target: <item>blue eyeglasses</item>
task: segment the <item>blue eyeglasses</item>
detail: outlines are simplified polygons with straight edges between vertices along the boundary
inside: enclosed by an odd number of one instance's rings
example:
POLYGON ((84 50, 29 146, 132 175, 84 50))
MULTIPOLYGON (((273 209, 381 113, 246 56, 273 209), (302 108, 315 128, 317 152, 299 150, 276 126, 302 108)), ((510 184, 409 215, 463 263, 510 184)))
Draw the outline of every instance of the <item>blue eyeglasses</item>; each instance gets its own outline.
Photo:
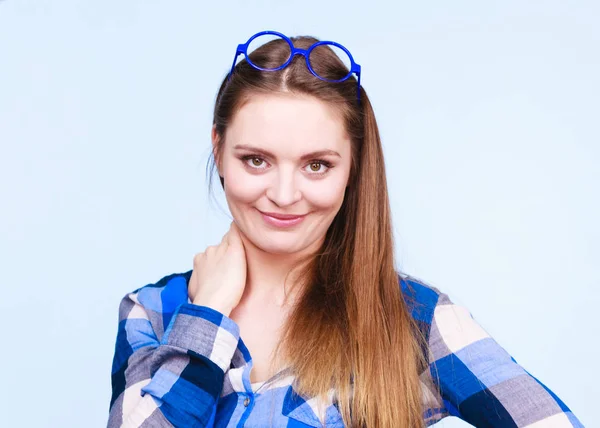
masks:
POLYGON ((361 66, 355 62, 350 52, 345 47, 338 43, 331 41, 320 41, 312 45, 307 49, 299 49, 294 46, 290 38, 281 33, 274 31, 262 31, 252 36, 246 43, 238 45, 231 69, 228 78, 229 81, 234 71, 237 59, 240 54, 244 54, 248 64, 257 69, 263 71, 275 71, 280 70, 288 66, 291 62, 295 55, 301 55, 305 57, 307 68, 315 77, 328 82, 342 82, 351 77, 353 73, 357 75, 357 99, 360 104, 360 82, 361 66), (256 43, 257 38, 261 41, 272 40, 267 36, 272 36, 282 39, 288 44, 290 51, 289 56, 283 64, 269 64, 269 67, 254 63, 248 56, 248 49, 251 43, 262 45, 263 43, 256 43), (331 70, 320 69, 315 63, 316 70, 311 63, 311 55, 318 55, 316 48, 327 45, 337 48, 338 56, 344 63, 349 64, 349 72, 344 76, 331 76, 331 70))

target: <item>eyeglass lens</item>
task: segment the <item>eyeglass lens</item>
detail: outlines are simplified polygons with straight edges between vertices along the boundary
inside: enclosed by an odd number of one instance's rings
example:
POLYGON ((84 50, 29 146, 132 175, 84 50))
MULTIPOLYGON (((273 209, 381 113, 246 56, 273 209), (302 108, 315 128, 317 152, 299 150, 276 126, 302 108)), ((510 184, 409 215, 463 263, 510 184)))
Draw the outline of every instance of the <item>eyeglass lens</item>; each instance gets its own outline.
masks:
MULTIPOLYGON (((271 70, 277 69, 287 62, 291 54, 291 50, 289 45, 284 39, 277 35, 270 34, 266 34, 257 37, 250 42, 248 49, 249 61, 254 65, 264 69, 271 70), (278 40, 281 47, 276 56, 268 56, 260 52, 259 47, 274 40, 278 40)), ((318 46, 312 50, 308 58, 310 65, 314 72, 322 78, 330 80, 338 80, 344 78, 348 73, 351 66, 351 60, 347 53, 343 50, 333 45, 328 44, 318 46), (343 68, 338 64, 323 60, 326 56, 328 50, 333 50, 345 67, 343 68)))

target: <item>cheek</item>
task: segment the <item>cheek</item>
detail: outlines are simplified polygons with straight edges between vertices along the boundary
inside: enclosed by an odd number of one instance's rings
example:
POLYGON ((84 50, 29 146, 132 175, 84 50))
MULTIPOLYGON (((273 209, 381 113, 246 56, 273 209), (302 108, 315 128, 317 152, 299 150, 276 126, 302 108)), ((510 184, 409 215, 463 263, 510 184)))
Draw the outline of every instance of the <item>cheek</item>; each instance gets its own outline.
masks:
POLYGON ((310 186, 304 191, 304 197, 314 206, 321 209, 339 208, 344 199, 345 187, 345 183, 329 183, 326 185, 320 184, 317 182, 310 186))
POLYGON ((250 177, 242 172, 233 170, 231 173, 224 175, 225 183, 225 191, 227 198, 237 201, 237 202, 250 203, 257 200, 264 193, 264 183, 262 183, 254 177, 250 177))

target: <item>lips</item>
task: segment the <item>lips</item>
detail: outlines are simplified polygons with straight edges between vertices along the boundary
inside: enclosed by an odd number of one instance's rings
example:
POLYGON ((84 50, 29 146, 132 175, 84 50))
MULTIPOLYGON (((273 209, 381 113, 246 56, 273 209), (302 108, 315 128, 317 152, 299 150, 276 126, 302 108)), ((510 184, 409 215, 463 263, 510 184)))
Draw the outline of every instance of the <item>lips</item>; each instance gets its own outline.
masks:
POLYGON ((265 223, 267 225, 271 228, 274 228, 280 230, 290 229, 294 229, 303 222, 307 215, 307 214, 300 215, 296 214, 284 214, 273 212, 263 212, 259 210, 258 211, 265 223))
POLYGON ((261 213, 274 218, 281 220, 292 220, 301 218, 305 216, 305 214, 302 215, 284 214, 270 212, 266 212, 260 211, 261 213))

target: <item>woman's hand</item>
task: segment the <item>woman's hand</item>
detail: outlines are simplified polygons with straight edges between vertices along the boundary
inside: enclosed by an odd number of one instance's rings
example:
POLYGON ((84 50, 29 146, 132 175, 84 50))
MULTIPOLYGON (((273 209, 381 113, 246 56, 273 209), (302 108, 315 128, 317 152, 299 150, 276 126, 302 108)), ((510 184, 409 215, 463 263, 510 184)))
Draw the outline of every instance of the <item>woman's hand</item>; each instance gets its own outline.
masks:
POLYGON ((229 230, 224 236, 219 245, 207 247, 205 251, 197 254, 194 258, 194 265, 188 288, 188 293, 193 303, 197 305, 208 306, 228 316, 240 301, 246 282, 246 256, 239 229, 233 221, 229 230))

